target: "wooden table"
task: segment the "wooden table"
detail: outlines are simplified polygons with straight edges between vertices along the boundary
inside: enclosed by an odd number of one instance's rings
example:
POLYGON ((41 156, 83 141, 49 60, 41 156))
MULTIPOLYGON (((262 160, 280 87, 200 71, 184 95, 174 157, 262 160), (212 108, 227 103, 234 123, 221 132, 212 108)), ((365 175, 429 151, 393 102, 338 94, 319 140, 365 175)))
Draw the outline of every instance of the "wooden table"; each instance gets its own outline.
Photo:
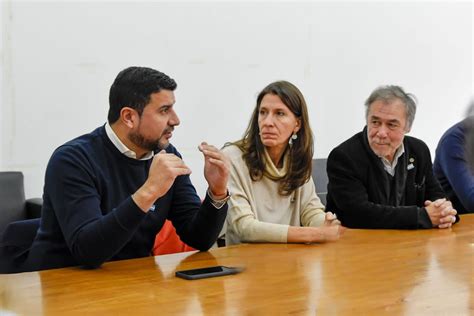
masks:
POLYGON ((459 224, 448 230, 437 229, 412 231, 380 230, 347 230, 339 241, 326 244, 301 245, 297 244, 250 244, 216 249, 202 253, 193 252, 107 263, 97 270, 86 270, 71 268, 0 276, 0 313, 62 315, 67 313, 124 314, 190 314, 194 315, 287 314, 357 315, 364 314, 426 315, 474 315, 474 215, 463 215, 459 224), (238 275, 191 281, 174 277, 174 271, 212 265, 245 266, 246 270, 238 275))

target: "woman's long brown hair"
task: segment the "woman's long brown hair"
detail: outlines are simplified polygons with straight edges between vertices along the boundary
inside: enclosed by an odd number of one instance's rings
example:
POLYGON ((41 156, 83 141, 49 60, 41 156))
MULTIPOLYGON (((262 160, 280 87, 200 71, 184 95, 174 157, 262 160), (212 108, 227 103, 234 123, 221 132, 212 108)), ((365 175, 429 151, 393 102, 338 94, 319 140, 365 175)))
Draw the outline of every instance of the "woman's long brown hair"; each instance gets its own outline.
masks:
POLYGON ((283 178, 279 179, 279 194, 284 195, 291 195, 296 189, 304 184, 309 180, 312 173, 313 141, 312 131, 311 131, 306 103, 302 94, 298 88, 289 82, 285 81, 278 81, 270 84, 261 91, 257 98, 257 101, 251 119, 242 139, 236 142, 232 143, 241 149, 243 153, 243 158, 250 171, 250 175, 253 181, 261 180, 265 172, 264 157, 264 146, 260 140, 258 120, 260 105, 264 96, 270 94, 278 96, 281 100, 301 122, 301 127, 297 134, 298 138, 294 140, 292 146, 288 146, 286 150, 289 150, 288 172, 283 178))

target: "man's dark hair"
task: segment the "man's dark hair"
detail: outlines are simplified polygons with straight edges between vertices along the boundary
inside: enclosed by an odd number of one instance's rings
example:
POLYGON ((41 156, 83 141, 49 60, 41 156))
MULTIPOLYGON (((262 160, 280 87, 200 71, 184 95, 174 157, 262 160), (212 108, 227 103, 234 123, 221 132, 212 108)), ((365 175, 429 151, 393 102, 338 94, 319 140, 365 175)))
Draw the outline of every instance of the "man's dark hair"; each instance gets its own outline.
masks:
POLYGON ((120 112, 123 107, 129 107, 135 109, 141 115, 146 104, 149 103, 151 94, 159 92, 163 89, 174 91, 177 86, 176 82, 171 78, 162 72, 146 67, 130 67, 120 71, 110 89, 109 98, 109 105, 108 120, 109 124, 116 122, 120 116, 120 112))

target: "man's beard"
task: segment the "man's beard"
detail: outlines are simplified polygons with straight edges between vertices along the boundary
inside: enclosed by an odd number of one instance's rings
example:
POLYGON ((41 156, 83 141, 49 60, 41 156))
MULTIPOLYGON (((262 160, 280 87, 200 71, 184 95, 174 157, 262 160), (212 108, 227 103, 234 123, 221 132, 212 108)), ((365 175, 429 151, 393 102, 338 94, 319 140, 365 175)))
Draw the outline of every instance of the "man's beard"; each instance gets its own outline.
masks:
POLYGON ((164 144, 160 142, 161 137, 157 139, 146 139, 141 133, 137 132, 133 132, 129 134, 129 138, 131 142, 132 142, 137 146, 144 149, 151 151, 156 151, 164 149, 169 146, 169 141, 164 144))

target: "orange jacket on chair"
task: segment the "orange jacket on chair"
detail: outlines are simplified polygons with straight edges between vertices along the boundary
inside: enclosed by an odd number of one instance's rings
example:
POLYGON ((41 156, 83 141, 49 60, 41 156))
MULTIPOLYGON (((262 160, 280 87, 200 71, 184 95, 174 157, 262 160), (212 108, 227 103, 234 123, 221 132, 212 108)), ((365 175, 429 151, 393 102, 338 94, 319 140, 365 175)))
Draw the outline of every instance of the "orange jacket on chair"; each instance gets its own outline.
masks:
POLYGON ((160 255, 191 251, 196 250, 189 246, 180 240, 172 223, 168 220, 166 220, 161 230, 156 236, 154 245, 153 250, 153 255, 160 255))

